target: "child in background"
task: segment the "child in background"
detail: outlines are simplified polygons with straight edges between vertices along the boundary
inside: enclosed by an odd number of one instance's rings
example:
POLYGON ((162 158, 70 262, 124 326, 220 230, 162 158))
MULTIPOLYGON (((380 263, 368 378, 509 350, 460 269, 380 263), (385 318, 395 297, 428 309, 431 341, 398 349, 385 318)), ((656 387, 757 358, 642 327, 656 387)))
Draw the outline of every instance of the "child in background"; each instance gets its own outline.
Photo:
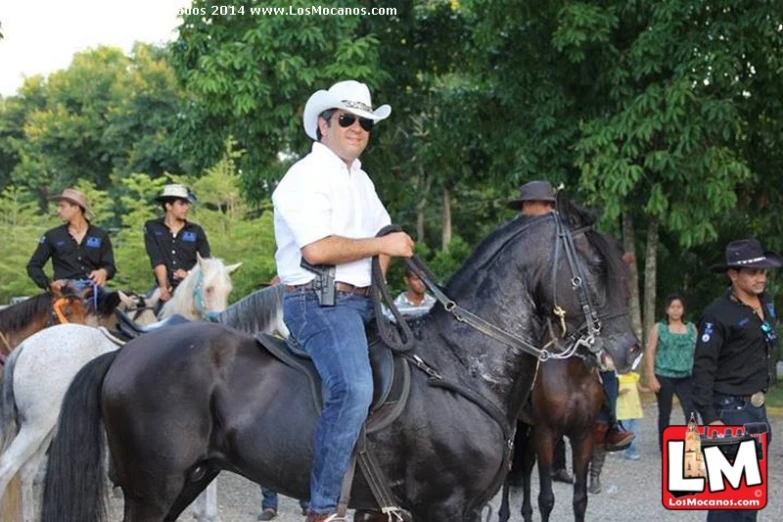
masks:
POLYGON ((632 443, 624 453, 625 458, 631 460, 639 460, 640 456, 638 450, 639 438, 638 419, 643 418, 643 413, 639 391, 641 387, 640 382, 640 375, 636 372, 628 372, 630 373, 618 375, 619 381, 619 390, 617 404, 617 417, 622 423, 624 428, 632 432, 636 433, 636 437, 632 443))

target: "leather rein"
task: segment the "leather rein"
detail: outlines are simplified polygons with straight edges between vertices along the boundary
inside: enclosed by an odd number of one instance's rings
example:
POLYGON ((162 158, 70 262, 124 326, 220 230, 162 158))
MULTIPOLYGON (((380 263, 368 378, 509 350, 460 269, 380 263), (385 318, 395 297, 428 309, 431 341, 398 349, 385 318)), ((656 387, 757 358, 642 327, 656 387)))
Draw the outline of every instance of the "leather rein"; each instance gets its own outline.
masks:
MULTIPOLYGON (((435 282, 435 277, 424 263, 416 256, 406 259, 407 267, 419 277, 429 291, 457 321, 464 323, 487 336, 517 351, 533 355, 543 362, 549 359, 563 359, 573 356, 582 345, 596 355, 601 348, 596 346, 596 339, 600 336, 601 322, 585 284, 585 269, 578 256, 573 237, 593 228, 584 227, 572 232, 565 224, 557 211, 551 211, 555 222, 554 257, 552 276, 553 293, 555 302, 553 312, 559 319, 561 326, 561 338, 565 339, 566 350, 555 352, 548 349, 558 342, 554 334, 551 341, 539 348, 518 335, 506 331, 474 314, 447 296, 435 282), (571 284, 578 297, 584 320, 580 327, 568 334, 564 310, 557 305, 557 270, 561 253, 560 243, 572 275, 571 284)), ((407 323, 394 305, 384 280, 379 261, 376 257, 373 261, 373 298, 376 305, 376 316, 380 317, 381 310, 380 301, 384 300, 397 323, 397 328, 387 324, 383 327, 384 321, 379 321, 379 328, 382 337, 393 351, 406 352, 413 348, 413 335, 407 323), (398 339, 391 331, 398 330, 398 339)), ((382 229, 377 235, 382 236, 402 230, 398 225, 390 225, 382 229)))

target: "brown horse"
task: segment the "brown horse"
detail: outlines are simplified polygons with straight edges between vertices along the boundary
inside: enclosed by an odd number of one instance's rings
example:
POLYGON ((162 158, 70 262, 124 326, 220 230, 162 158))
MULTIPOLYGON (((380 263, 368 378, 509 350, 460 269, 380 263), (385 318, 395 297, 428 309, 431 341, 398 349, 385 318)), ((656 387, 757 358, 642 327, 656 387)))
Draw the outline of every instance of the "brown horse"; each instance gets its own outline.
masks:
POLYGON ((82 297, 74 292, 64 289, 63 293, 53 293, 45 292, 8 307, 0 311, 0 350, 3 362, 6 356, 19 344, 28 337, 49 326, 66 322, 85 324, 90 311, 83 304, 82 297))
POLYGON ((587 355, 584 360, 577 356, 562 360, 552 359, 540 365, 531 398, 532 414, 523 416, 527 422, 519 420, 515 437, 515 452, 510 473, 504 485, 499 519, 503 522, 508 521, 510 516, 509 501, 510 484, 522 482, 524 497, 521 513, 526 522, 532 521, 531 493, 530 487, 532 470, 537 458, 540 484, 539 507, 542 522, 548 521, 555 501, 552 489, 552 462, 556 443, 563 435, 567 435, 571 443, 574 477, 573 511, 577 522, 583 521, 587 504, 587 472, 593 449, 593 425, 604 400, 604 394, 594 359, 587 355))

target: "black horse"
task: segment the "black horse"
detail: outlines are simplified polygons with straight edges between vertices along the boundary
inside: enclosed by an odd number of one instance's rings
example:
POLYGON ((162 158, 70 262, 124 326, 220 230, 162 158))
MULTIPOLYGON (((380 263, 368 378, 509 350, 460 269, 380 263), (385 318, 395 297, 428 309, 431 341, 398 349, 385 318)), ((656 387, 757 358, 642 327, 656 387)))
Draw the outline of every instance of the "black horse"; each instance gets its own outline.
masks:
MULTIPOLYGON (((413 351, 441 373, 440 381, 414 369, 408 406, 390 426, 367 439, 399 502, 416 520, 432 522, 477 521, 484 505, 497 491, 507 471, 514 422, 533 385, 538 360, 523 347, 551 342, 548 325, 556 308, 564 310, 571 343, 591 341, 608 349, 619 369, 627 366, 637 343, 627 313, 625 269, 614 242, 589 227, 584 214, 576 209, 561 216, 557 213, 528 221, 512 220, 486 238, 444 289, 459 307, 437 305, 419 326, 413 351), (469 310, 507 334, 504 342, 454 318, 455 310, 469 310), (585 317, 585 302, 603 321, 599 336, 595 322, 585 317), (450 389, 436 385, 451 382, 450 389)), ((93 522, 102 520, 102 419, 119 484, 125 494, 125 522, 171 522, 224 469, 295 498, 307 498, 313 438, 317 415, 307 379, 269 354, 235 320, 234 329, 214 324, 189 324, 145 335, 118 351, 92 361, 76 377, 64 401, 58 432, 51 450, 44 496, 43 522, 93 522)), ((362 475, 358 472, 351 494, 351 506, 372 511, 377 505, 362 475)))

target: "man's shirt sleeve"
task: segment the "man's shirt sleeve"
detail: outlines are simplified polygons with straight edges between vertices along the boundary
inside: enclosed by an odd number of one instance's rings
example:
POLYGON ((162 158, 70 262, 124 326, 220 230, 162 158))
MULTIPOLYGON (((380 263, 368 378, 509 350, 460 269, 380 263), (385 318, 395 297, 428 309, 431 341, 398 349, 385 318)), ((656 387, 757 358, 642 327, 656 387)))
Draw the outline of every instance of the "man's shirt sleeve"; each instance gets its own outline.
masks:
POLYGON ((27 272, 29 276, 37 286, 43 289, 47 289, 49 284, 49 279, 44 272, 43 267, 50 258, 53 252, 46 233, 41 238, 27 266, 27 272))
POLYGON ((105 269, 107 271, 107 275, 106 279, 109 280, 113 278, 116 272, 116 268, 115 263, 112 243, 108 233, 105 232, 102 244, 101 259, 99 268, 105 269))
POLYGON ((154 268, 159 265, 165 265, 165 260, 160 248, 160 246, 155 236, 153 226, 151 222, 147 222, 143 229, 145 248, 150 261, 151 267, 154 268))
POLYGON ((203 258, 207 258, 211 257, 211 249, 205 232, 203 228, 199 226, 199 233, 198 237, 199 239, 199 243, 197 247, 197 251, 201 256, 203 258))
POLYGON ((727 336, 724 326, 712 314, 705 314, 700 325, 694 356, 693 377, 693 386, 694 402, 702 417, 703 424, 708 424, 720 418, 714 407, 713 394, 713 387, 720 351, 727 336))
POLYGON ((309 176, 306 184, 303 178, 306 173, 300 170, 285 184, 281 184, 273 195, 274 210, 284 222, 293 236, 297 247, 301 248, 334 234, 332 227, 332 204, 330 190, 325 181, 317 176, 309 176))

